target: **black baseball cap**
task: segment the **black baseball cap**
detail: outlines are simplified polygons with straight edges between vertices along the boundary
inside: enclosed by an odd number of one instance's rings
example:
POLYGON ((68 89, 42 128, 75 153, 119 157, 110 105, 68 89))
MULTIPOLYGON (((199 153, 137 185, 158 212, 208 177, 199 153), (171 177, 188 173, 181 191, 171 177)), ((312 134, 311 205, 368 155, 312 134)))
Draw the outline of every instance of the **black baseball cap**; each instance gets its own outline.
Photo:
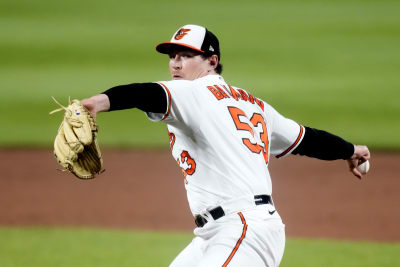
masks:
POLYGON ((176 48, 177 46, 186 47, 202 53, 207 56, 217 55, 220 60, 220 51, 218 38, 211 32, 204 27, 196 25, 185 25, 177 30, 172 37, 170 42, 164 42, 157 45, 156 48, 157 51, 164 54, 168 54, 176 48))

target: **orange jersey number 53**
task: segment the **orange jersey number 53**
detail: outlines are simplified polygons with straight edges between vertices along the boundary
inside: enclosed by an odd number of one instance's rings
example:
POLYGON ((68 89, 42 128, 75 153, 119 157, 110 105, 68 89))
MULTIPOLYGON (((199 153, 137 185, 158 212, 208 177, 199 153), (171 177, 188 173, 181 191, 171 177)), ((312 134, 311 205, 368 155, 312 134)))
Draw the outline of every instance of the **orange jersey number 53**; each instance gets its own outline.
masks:
POLYGON ((266 124, 261 114, 255 113, 252 116, 249 121, 251 123, 242 122, 239 117, 242 116, 248 118, 244 111, 236 107, 227 107, 235 124, 237 130, 241 130, 248 131, 255 140, 255 135, 253 127, 258 127, 259 124, 261 124, 262 130, 259 134, 259 138, 263 145, 256 143, 258 142, 253 143, 249 138, 242 138, 243 144, 251 151, 258 154, 262 153, 266 164, 268 163, 268 143, 269 145, 268 135, 267 131, 266 124))

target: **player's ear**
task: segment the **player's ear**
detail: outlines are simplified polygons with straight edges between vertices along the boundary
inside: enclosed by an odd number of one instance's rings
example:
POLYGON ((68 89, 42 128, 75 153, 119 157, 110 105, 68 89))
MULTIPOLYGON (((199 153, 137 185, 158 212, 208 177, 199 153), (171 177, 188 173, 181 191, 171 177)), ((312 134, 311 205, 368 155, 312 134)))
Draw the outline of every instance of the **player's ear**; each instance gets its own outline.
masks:
POLYGON ((212 56, 208 58, 210 66, 214 67, 212 68, 215 69, 218 65, 218 56, 216 55, 212 55, 212 56))

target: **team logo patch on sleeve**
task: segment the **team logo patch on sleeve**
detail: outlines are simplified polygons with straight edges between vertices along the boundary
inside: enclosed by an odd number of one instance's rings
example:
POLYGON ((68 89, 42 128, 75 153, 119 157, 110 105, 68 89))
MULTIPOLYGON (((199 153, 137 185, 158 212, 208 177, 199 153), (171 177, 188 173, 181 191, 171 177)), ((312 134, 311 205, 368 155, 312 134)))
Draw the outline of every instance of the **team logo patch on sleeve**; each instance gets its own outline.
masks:
POLYGON ((176 34, 174 37, 175 40, 181 40, 190 30, 191 29, 187 29, 181 28, 176 34))

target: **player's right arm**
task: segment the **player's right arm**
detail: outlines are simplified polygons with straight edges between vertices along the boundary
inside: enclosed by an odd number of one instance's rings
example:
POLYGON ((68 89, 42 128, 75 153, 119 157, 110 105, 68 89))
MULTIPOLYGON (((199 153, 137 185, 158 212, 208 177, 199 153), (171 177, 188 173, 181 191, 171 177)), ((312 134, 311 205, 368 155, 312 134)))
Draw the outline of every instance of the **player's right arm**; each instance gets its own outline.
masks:
POLYGON ((357 177, 361 179, 362 178, 362 174, 361 173, 357 168, 357 166, 366 161, 370 159, 370 152, 367 146, 359 145, 354 145, 354 153, 347 161, 350 171, 357 177))
POLYGON ((305 134, 302 141, 299 145, 292 153, 293 154, 303 155, 324 160, 333 160, 342 159, 347 161, 350 170, 357 178, 362 178, 362 175, 357 168, 358 165, 370 159, 370 153, 368 147, 360 145, 355 145, 347 141, 340 137, 328 132, 308 127, 305 127, 305 134))
POLYGON ((347 160, 350 170, 356 177, 361 178, 362 174, 357 170, 357 166, 363 162, 370 159, 370 152, 366 146, 355 145, 334 134, 325 131, 299 125, 296 129, 296 122, 286 118, 280 114, 270 106, 266 104, 268 111, 273 118, 272 131, 272 140, 271 149, 278 158, 287 154, 302 155, 323 160, 336 160, 340 159, 347 160), (297 132, 299 132, 297 139, 295 137, 297 132), (281 151, 284 151, 279 154, 276 153, 281 151))

